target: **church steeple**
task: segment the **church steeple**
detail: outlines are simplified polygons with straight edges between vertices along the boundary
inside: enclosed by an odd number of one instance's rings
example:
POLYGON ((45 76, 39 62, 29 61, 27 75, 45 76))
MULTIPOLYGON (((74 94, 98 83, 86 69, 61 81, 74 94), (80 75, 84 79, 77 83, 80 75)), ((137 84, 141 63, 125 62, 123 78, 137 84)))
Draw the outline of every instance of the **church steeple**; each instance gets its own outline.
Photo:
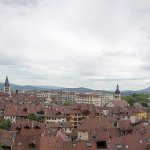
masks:
POLYGON ((121 100, 121 93, 119 89, 119 85, 117 83, 116 89, 114 95, 115 100, 116 99, 121 100))
POLYGON ((120 94, 119 86, 118 83, 115 91, 115 94, 120 94))
POLYGON ((8 81, 8 76, 6 76, 5 85, 5 87, 10 87, 9 80, 8 81))
POLYGON ((4 86, 4 92, 10 95, 11 97, 11 93, 10 84, 8 78, 8 76, 6 76, 6 78, 4 86))

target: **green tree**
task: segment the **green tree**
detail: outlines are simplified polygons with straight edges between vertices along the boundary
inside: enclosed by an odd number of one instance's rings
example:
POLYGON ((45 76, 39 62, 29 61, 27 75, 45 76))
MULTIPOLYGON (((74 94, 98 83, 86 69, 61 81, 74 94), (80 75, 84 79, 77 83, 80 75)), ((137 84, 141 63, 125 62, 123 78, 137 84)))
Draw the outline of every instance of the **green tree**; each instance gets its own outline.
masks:
POLYGON ((0 127, 1 129, 5 129, 9 130, 11 126, 11 124, 12 124, 10 119, 6 119, 1 122, 0 123, 0 127))
POLYGON ((34 114, 31 115, 27 118, 31 121, 42 122, 44 121, 44 118, 40 116, 37 116, 34 114))
POLYGON ((70 102, 66 101, 62 104, 65 106, 69 106, 70 104, 70 102))
POLYGON ((2 147, 1 141, 0 143, 0 150, 3 150, 2 147))
POLYGON ((148 107, 148 104, 145 102, 141 102, 141 105, 144 107, 148 107))
POLYGON ((139 102, 147 102, 147 101, 150 96, 150 94, 139 94, 133 93, 132 95, 128 95, 123 97, 132 107, 134 103, 139 102))

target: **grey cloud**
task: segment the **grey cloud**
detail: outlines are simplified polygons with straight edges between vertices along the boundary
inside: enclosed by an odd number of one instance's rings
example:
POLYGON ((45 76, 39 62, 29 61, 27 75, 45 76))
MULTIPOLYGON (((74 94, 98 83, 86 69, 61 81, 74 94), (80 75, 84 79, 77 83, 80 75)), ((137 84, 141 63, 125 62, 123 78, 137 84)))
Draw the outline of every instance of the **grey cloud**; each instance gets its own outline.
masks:
POLYGON ((80 72, 80 76, 81 75, 85 77, 89 76, 93 76, 97 75, 97 73, 92 71, 93 70, 88 69, 90 70, 82 70, 82 72, 80 72))
POLYGON ((150 13, 150 8, 146 7, 148 8, 143 8, 138 10, 138 12, 146 13, 150 13))
POLYGON ((1 56, 0 63, 0 67, 1 65, 4 66, 14 66, 22 64, 22 60, 18 58, 6 57, 1 56))
POLYGON ((89 79, 89 81, 100 82, 110 82, 115 81, 113 82, 122 81, 137 81, 150 79, 150 75, 149 77, 137 78, 119 78, 121 79, 117 78, 110 78, 96 79, 89 79))
POLYGON ((132 81, 140 83, 144 87, 146 80, 149 80, 150 72, 150 68, 148 64, 150 54, 149 50, 150 46, 146 37, 149 37, 149 33, 150 15, 148 11, 149 7, 149 1, 144 0, 144 4, 141 0, 121 0, 108 1, 92 0, 68 0, 57 1, 47 0, 0 0, 0 46, 0 66, 5 65, 5 68, 1 69, 4 75, 5 73, 13 74, 14 81, 25 83, 37 83, 46 84, 47 82, 54 83, 60 86, 73 85, 82 86, 82 84, 92 88, 97 88, 98 86, 96 82, 101 81, 106 89, 110 86, 108 81, 119 81, 122 83, 127 82, 124 86, 126 88, 131 87, 136 88, 132 81), (140 13, 136 10, 141 10, 145 8, 148 9, 140 13), (6 68, 11 65, 12 69, 6 68), (19 11, 21 15, 17 15, 19 11), (22 78, 19 81, 18 78, 22 78))
POLYGON ((145 62, 142 66, 141 64, 141 70, 144 71, 149 72, 150 68, 150 64, 147 63, 149 59, 149 57, 146 58, 145 56, 145 60, 144 58, 145 62))
POLYGON ((147 39, 150 40, 150 36, 148 36, 147 39))
POLYGON ((15 6, 24 6, 37 5, 37 4, 39 0, 0 0, 0 3, 7 5, 13 6, 17 5, 15 6))

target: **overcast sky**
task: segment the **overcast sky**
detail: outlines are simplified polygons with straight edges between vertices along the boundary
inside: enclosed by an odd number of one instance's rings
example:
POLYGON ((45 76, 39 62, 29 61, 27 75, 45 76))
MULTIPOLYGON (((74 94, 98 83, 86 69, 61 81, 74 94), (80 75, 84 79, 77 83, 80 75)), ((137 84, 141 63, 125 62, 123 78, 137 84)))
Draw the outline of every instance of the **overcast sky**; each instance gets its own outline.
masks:
POLYGON ((37 85, 49 85, 69 87, 82 87, 80 86, 96 89, 114 90, 118 81, 121 90, 130 89, 135 90, 144 88, 150 86, 150 65, 149 61, 150 57, 150 0, 0 0, 0 82, 4 82, 6 74, 8 76, 11 83, 26 85, 28 84, 37 85))

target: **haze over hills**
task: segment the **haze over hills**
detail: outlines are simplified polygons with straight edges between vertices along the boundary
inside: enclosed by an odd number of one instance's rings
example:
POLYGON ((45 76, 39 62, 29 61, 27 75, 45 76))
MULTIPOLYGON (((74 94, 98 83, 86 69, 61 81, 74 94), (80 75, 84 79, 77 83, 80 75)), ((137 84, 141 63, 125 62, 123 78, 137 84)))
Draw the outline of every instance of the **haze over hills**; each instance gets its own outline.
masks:
MULTIPOLYGON (((23 85, 11 84, 11 89, 16 90, 64 90, 69 91, 84 92, 90 92, 94 91, 94 90, 87 88, 82 87, 74 88, 67 88, 59 86, 39 86, 27 85, 23 85)), ((0 83, 0 90, 3 90, 4 86, 4 84, 2 83, 0 83)))
MULTIPOLYGON (((11 88, 14 90, 62 90, 69 91, 84 92, 95 92, 93 91, 106 92, 113 93, 114 91, 99 90, 95 90, 83 87, 71 88, 67 88, 59 86, 39 86, 27 85, 23 85, 11 84, 11 88)), ((142 93, 146 93, 144 94, 150 93, 150 87, 148 87, 146 88, 141 90, 135 91, 129 90, 121 91, 121 93, 127 95, 125 94, 129 95, 127 94, 140 93, 138 94, 142 93)), ((0 90, 3 90, 4 86, 4 83, 0 83, 0 90)))
MULTIPOLYGON (((60 89, 64 87, 50 86, 39 86, 27 85, 23 85, 11 84, 11 89, 18 90, 48 90, 57 89, 55 90, 60 89)), ((0 89, 2 90, 4 87, 4 83, 0 83, 0 89)))

